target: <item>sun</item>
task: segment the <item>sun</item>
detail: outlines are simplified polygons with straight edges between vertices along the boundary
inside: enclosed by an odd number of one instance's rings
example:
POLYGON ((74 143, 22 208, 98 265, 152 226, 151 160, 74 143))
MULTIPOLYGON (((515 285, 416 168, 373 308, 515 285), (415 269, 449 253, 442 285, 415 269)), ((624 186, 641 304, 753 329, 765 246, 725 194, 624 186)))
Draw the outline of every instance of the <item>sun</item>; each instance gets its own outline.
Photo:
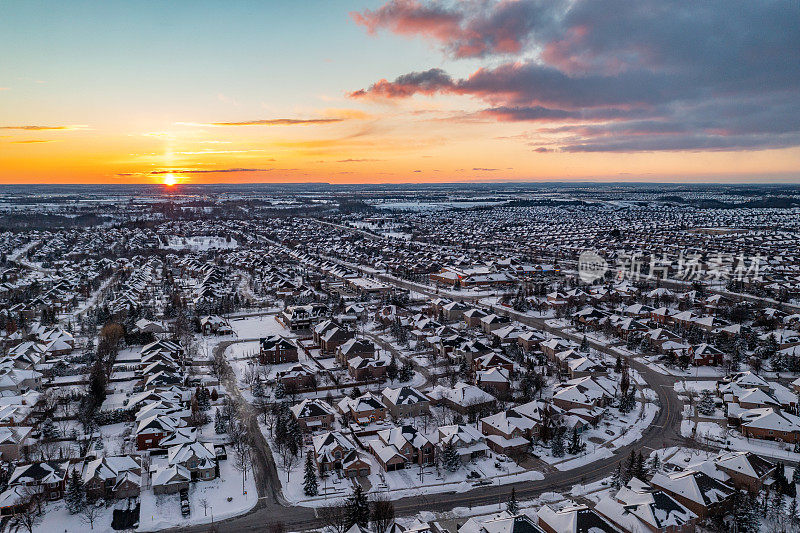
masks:
POLYGON ((166 174, 163 179, 163 184, 170 187, 174 186, 178 183, 177 179, 174 175, 170 173, 171 174, 166 174))

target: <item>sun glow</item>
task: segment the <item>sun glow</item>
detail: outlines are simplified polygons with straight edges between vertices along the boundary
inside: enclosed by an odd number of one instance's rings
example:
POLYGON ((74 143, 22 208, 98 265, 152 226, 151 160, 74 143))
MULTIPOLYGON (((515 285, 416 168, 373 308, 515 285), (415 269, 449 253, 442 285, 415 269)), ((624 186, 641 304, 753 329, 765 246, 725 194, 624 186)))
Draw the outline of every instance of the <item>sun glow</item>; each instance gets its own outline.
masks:
POLYGON ((175 186, 178 182, 177 178, 172 174, 166 174, 163 179, 163 184, 166 186, 170 187, 175 186))

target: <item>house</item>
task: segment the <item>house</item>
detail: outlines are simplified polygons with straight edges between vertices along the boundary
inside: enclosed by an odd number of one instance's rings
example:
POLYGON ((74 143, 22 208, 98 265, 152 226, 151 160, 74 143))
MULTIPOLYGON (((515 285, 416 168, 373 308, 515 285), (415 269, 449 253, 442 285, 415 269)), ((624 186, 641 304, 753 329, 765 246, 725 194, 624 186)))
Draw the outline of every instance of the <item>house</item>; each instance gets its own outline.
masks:
POLYGON ((82 477, 87 496, 91 499, 118 499, 136 497, 140 494, 142 468, 140 456, 123 455, 99 458, 87 462, 82 477))
POLYGON ((488 447, 497 453, 509 454, 515 452, 525 452, 529 446, 531 437, 538 431, 536 421, 519 413, 513 409, 514 408, 485 417, 480 420, 481 431, 486 437, 488 447))
POLYGON ((195 441, 193 442, 172 446, 168 448, 168 461, 169 465, 179 465, 185 468, 189 471, 192 481, 199 480, 210 480, 216 477, 217 462, 213 443, 203 443, 195 441))
POLYGON ((349 360, 347 364, 349 374, 357 381, 380 380, 384 378, 389 364, 389 360, 376 354, 367 357, 357 356, 349 360))
POLYGON ((33 444, 33 440, 30 438, 33 428, 28 426, 6 426, 0 427, 0 459, 5 462, 13 462, 18 460, 25 455, 26 449, 33 444))
POLYGON ((547 533, 620 533, 619 529, 610 523, 594 510, 584 505, 568 501, 563 505, 546 505, 539 509, 537 513, 539 526, 547 533))
POLYGON ((615 496, 605 495, 599 500, 594 509, 597 513, 623 531, 638 532, 669 533, 694 533, 697 515, 664 492, 659 490, 653 490, 650 486, 636 478, 632 478, 628 484, 620 489, 615 496))
POLYGON ((338 362, 343 366, 347 366, 347 362, 354 357, 371 358, 373 357, 376 351, 374 343, 368 339, 358 338, 351 338, 336 348, 336 357, 338 362))
POLYGON ((462 316, 467 326, 473 328, 477 328, 481 326, 481 320, 488 315, 487 313, 480 309, 474 308, 463 312, 462 316))
POLYGON ((338 347, 342 345, 353 337, 354 333, 353 332, 342 327, 336 326, 325 331, 325 333, 320 336, 320 350, 321 354, 332 354, 336 353, 338 347))
POLYGON ((692 359, 692 363, 696 366, 718 366, 722 364, 724 357, 724 353, 716 347, 706 343, 701 343, 690 348, 689 353, 692 359))
POLYGON ((272 335, 268 337, 260 339, 260 343, 259 360, 261 364, 277 364, 289 362, 298 362, 298 350, 296 345, 287 339, 279 335, 272 335))
POLYGON ((505 316, 499 315, 493 313, 483 317, 479 320, 480 326, 484 333, 489 334, 493 331, 501 327, 508 325, 511 321, 509 317, 505 316))
POLYGON ((793 443, 800 442, 800 417, 781 410, 777 408, 762 408, 747 411, 741 415, 742 422, 740 428, 742 433, 745 437, 793 443))
POLYGON ((10 487, 0 494, 0 516, 5 517, 14 515, 24 510, 29 500, 29 495, 27 489, 21 485, 16 485, 10 487))
POLYGON ((316 383, 316 371, 308 365, 302 363, 298 363, 290 368, 276 372, 275 377, 276 382, 282 383, 285 389, 294 391, 314 387, 316 383))
POLYGON ((312 337, 314 345, 320 346, 322 336, 326 334, 330 330, 331 330, 340 326, 336 321, 329 319, 318 322, 320 323, 316 324, 312 330, 312 337))
POLYGON ((328 430, 332 427, 335 420, 335 410, 327 403, 318 399, 305 399, 290 408, 293 416, 302 430, 313 431, 320 429, 328 430))
POLYGON ((506 357, 496 352, 492 352, 473 359, 472 363, 474 371, 486 370, 494 368, 502 368, 509 372, 513 371, 514 365, 512 361, 506 357))
POLYGON ((701 519, 725 512, 730 508, 732 497, 736 491, 733 486, 724 483, 702 472, 689 470, 681 472, 676 472, 668 474, 658 473, 654 475, 650 482, 653 487, 663 491, 694 513, 701 519))
POLYGON ((170 415, 163 415, 155 414, 138 422, 135 432, 137 441, 137 450, 142 451, 160 447, 162 439, 171 435, 179 428, 186 426, 186 422, 180 418, 176 418, 170 415))
POLYGON ((379 420, 385 420, 386 416, 386 408, 374 394, 370 393, 367 393, 355 399, 344 397, 337 405, 338 410, 342 415, 359 424, 366 425, 379 420))
POLYGON ((329 472, 337 472, 342 476, 348 478, 365 477, 370 474, 370 465, 357 451, 355 445, 340 432, 327 432, 313 437, 313 446, 315 459, 320 475, 325 475, 329 472))
POLYGON ((504 368, 498 367, 493 367, 487 370, 480 370, 475 373, 475 384, 480 388, 500 397, 504 396, 510 391, 511 383, 509 371, 504 368))
POLYGON ((234 333, 234 331, 227 320, 217 315, 209 315, 200 319, 200 324, 202 335, 229 335, 234 333))
POLYGON ((382 391, 382 400, 384 404, 395 419, 407 416, 416 416, 429 409, 430 399, 424 394, 412 387, 406 386, 395 388, 387 388, 382 391))
MULTIPOLYGON (((763 485, 774 473, 776 469, 775 464, 753 453, 744 451, 732 451, 722 453, 710 461, 720 475, 713 476, 726 483, 732 485, 737 489, 744 490, 757 494, 763 485)), ((689 465, 686 469, 695 469, 694 465, 689 465)))
POLYGON ((184 490, 188 490, 191 479, 191 474, 188 469, 178 464, 156 468, 151 478, 151 484, 154 494, 174 494, 184 490))
POLYGON ((544 530, 538 526, 534 519, 523 513, 515 516, 504 511, 488 518, 484 517, 472 517, 460 527, 458 529, 458 533, 544 533, 544 530))
POLYGON ((470 307, 462 302, 456 302, 451 302, 444 305, 441 308, 444 318, 451 321, 461 320, 465 312, 470 310, 470 307))
POLYGON ((553 404, 564 410, 601 408, 607 406, 615 396, 616 386, 612 381, 606 378, 589 376, 575 379, 560 383, 554 387, 553 404))
POLYGON ((448 445, 453 446, 463 463, 485 456, 489 450, 485 438, 478 430, 473 427, 462 424, 455 425, 443 426, 438 428, 437 435, 438 439, 436 444, 439 454, 448 445))
POLYGON ((432 404, 436 405, 442 403, 449 408, 463 415, 467 414, 471 412, 478 413, 490 411, 498 401, 494 396, 474 385, 461 382, 459 382, 452 388, 441 386, 437 386, 427 393, 431 400, 432 404))
POLYGON ((69 466, 69 462, 61 463, 49 461, 47 462, 37 462, 16 467, 12 473, 8 481, 8 486, 20 485, 34 488, 38 492, 44 496, 47 500, 56 500, 62 498, 66 488, 66 479, 68 474, 69 466))
POLYGON ((424 465, 433 464, 435 457, 435 446, 431 441, 414 427, 409 425, 405 425, 400 427, 378 431, 378 438, 383 445, 395 448, 400 455, 404 458, 406 464, 413 464, 424 465))

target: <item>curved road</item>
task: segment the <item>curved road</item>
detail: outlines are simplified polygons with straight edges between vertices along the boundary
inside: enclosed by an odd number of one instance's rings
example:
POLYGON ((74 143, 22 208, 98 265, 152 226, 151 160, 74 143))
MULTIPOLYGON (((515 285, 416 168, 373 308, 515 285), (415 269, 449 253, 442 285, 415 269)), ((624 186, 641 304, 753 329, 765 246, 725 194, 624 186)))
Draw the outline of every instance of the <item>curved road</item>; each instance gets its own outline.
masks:
MULTIPOLYGON (((593 482, 611 475, 620 461, 624 461, 632 451, 641 451, 647 456, 651 450, 679 444, 692 445, 680 433, 682 403, 673 389, 676 378, 658 373, 635 359, 628 358, 629 364, 656 393, 660 409, 651 425, 643 431, 642 438, 631 444, 614 449, 614 455, 540 480, 478 487, 463 493, 453 492, 406 497, 393 501, 397 516, 414 514, 422 510, 445 511, 458 507, 487 505, 506 501, 513 486, 519 499, 533 499, 545 492, 568 492, 574 485, 593 482)), ((257 506, 248 514, 215 523, 213 530, 226 532, 263 531, 271 524, 280 522, 290 531, 300 531, 319 527, 323 524, 316 517, 315 509, 289 505, 281 496, 280 483, 271 453, 258 427, 253 410, 241 396, 229 368, 224 379, 248 426, 253 447, 259 498, 257 506)), ((508 309, 495 309, 496 314, 506 314, 525 324, 580 342, 579 335, 565 333, 546 324, 543 319, 522 315, 508 309)), ((620 355, 606 346, 590 341, 590 346, 600 352, 615 356, 620 355)), ((391 283, 423 292, 434 292, 416 285, 391 279, 391 283)), ((211 525, 202 525, 177 530, 197 532, 212 530, 211 525)), ((222 352, 228 344, 222 342, 217 349, 222 352)))

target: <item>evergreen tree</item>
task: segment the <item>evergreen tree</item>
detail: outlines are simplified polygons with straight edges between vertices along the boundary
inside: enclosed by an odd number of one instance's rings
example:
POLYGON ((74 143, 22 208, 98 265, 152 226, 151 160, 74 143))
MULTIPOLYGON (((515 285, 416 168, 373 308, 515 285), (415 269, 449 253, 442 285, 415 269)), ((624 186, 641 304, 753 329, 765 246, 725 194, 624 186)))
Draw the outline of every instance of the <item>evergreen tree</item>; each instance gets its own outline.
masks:
POLYGON ((402 366, 399 373, 399 380, 402 382, 407 382, 413 379, 414 372, 413 365, 410 361, 405 361, 402 366))
POLYGON ((645 480, 647 476, 647 471, 645 465, 645 460, 643 455, 640 451, 637 456, 635 474, 637 478, 641 480, 645 480))
POLYGON ((586 447, 585 443, 583 443, 579 434, 577 428, 573 428, 573 431, 568 445, 567 452, 572 455, 577 455, 581 453, 586 447))
POLYGON ((734 498, 732 513, 732 517, 738 532, 745 533, 757 533, 760 528, 760 521, 757 502, 753 496, 741 491, 737 491, 733 498, 734 498))
POLYGON ((285 398, 286 394, 285 386, 284 385, 282 381, 278 381, 274 388, 274 395, 276 399, 281 399, 285 398))
POLYGON ((794 468, 792 479, 792 484, 800 484, 800 466, 794 468))
POLYGON ((42 424, 41 431, 42 436, 45 441, 51 441, 56 439, 59 435, 58 429, 56 427, 52 419, 48 416, 42 424))
POLYGON ((585 353, 589 351, 589 344, 586 335, 584 335, 582 339, 580 347, 580 351, 585 353))
POLYGON ((512 487, 511 495, 507 503, 506 511, 511 515, 516 516, 519 512, 519 507, 516 496, 515 492, 515 488, 512 487))
POLYGON ((67 508, 71 514, 76 514, 80 512, 85 505, 85 496, 83 483, 80 474, 77 469, 73 469, 68 482, 65 497, 67 508))
POLYGON ((651 460, 650 469, 650 473, 654 475, 655 474, 659 472, 661 467, 661 464, 658 453, 654 453, 652 458, 651 460))
POLYGON ((461 460, 454 446, 448 441, 444 446, 442 452, 442 460, 444 468, 451 472, 456 472, 461 466, 461 460))
POLYGON ((386 374, 390 381, 394 381, 398 376, 399 370, 396 359, 393 354, 387 367, 386 374))
POLYGON ((617 467, 612 475, 611 483, 611 487, 615 489, 621 488, 622 484, 622 468, 621 463, 618 463, 617 467))
POLYGON ((784 509, 783 496, 779 490, 775 490, 772 498, 769 503, 769 515, 777 519, 781 517, 784 513, 784 509))
POLYGON ((217 408, 215 412, 214 424, 215 432, 218 434, 223 434, 227 432, 227 428, 225 422, 225 421, 221 415, 219 408, 217 408))
POLYGON ((559 458, 563 457, 565 453, 564 442, 564 427, 556 427, 553 433, 553 437, 551 443, 551 452, 554 457, 559 458))
POLYGON ((306 456, 304 484, 304 494, 310 497, 318 495, 318 487, 315 463, 311 452, 308 452, 306 456))
POLYGON ((252 393, 254 397, 259 398, 264 396, 264 388, 262 383, 260 379, 256 379, 252 387, 252 393))
POLYGON ((356 484, 352 494, 346 501, 346 505, 348 520, 350 526, 357 524, 362 527, 367 527, 370 516, 370 507, 369 502, 360 484, 356 484))
POLYGON ((636 455, 634 451, 631 451, 625 469, 623 479, 623 484, 627 484, 636 474, 636 455))
POLYGON ((707 389, 703 389, 701 393, 701 398, 697 405, 697 409, 699 413, 706 416, 710 416, 714 414, 715 410, 715 405, 713 397, 711 391, 707 389))

